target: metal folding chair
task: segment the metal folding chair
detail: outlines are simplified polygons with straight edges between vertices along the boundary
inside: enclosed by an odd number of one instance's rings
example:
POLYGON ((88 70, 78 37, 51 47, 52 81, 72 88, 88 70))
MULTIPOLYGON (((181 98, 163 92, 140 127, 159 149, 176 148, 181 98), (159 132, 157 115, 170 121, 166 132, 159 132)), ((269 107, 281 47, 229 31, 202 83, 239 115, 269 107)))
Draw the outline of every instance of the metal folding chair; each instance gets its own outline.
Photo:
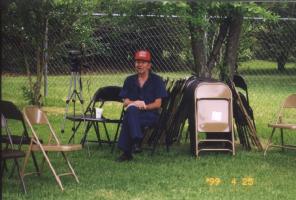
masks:
POLYGON ((25 157, 25 153, 21 150, 17 148, 15 144, 13 142, 11 133, 7 124, 6 118, 1 114, 1 124, 2 134, 1 141, 3 136, 5 136, 9 141, 2 150, 2 147, 1 150, 1 179, 2 179, 4 172, 7 160, 13 160, 14 163, 12 171, 14 171, 14 166, 16 166, 18 175, 21 183, 22 185, 23 192, 26 193, 26 189, 24 181, 20 171, 20 168, 18 160, 21 158, 25 157))
POLYGON ((26 173, 25 175, 25 170, 27 166, 28 158, 32 152, 40 152, 43 154, 43 158, 42 167, 46 161, 50 169, 62 191, 64 190, 61 180, 61 176, 70 175, 74 177, 77 183, 79 183, 78 178, 70 162, 66 156, 67 151, 68 152, 80 150, 83 148, 80 144, 73 144, 63 145, 58 138, 45 113, 39 108, 35 106, 28 106, 30 107, 25 107, 23 111, 25 119, 30 128, 32 133, 32 137, 31 142, 24 161, 24 165, 22 171, 22 176, 30 175, 36 172, 26 173), (63 157, 67 164, 69 171, 64 173, 58 174, 53 166, 48 154, 50 152, 61 153, 63 157), (40 142, 39 135, 35 128, 35 125, 46 127, 49 133, 48 136, 48 142, 45 144, 40 142))
POLYGON ((202 82, 196 87, 195 92, 195 121, 196 143, 196 156, 198 156, 201 151, 228 151, 235 155, 234 139, 233 128, 233 124, 232 95, 231 91, 226 84, 219 82, 202 82), (207 138, 199 139, 200 133, 206 133, 207 135, 214 134, 216 135, 220 133, 224 135, 227 134, 229 137, 224 138, 210 139, 207 138), (214 144, 219 143, 216 148, 210 143, 214 144))
MULTIPOLYGON (((90 104, 88 109, 91 114, 92 118, 95 118, 95 120, 89 120, 86 129, 83 140, 83 143, 85 143, 87 137, 88 131, 91 127, 92 126, 94 126, 96 133, 97 137, 97 141, 88 140, 88 142, 99 142, 100 144, 103 142, 110 144, 108 145, 113 145, 112 147, 113 149, 116 142, 116 139, 118 135, 122 121, 124 109, 123 106, 123 102, 122 98, 120 98, 119 94, 122 88, 117 86, 107 86, 99 89, 98 89, 93 98, 90 104), (110 116, 114 114, 114 112, 107 114, 108 112, 108 108, 107 104, 112 104, 113 109, 114 108, 116 103, 117 104, 121 104, 119 106, 121 110, 117 110, 119 111, 115 113, 116 116, 110 116), (113 141, 111 139, 110 134, 107 127, 107 124, 114 124, 116 125, 116 129, 113 141), (108 140, 101 140, 100 135, 99 127, 99 123, 102 123, 107 139, 108 140), (97 107, 101 108, 105 111, 104 112, 101 118, 97 119, 95 115, 95 108, 97 107)), ((110 106, 109 109, 110 111, 110 106)))
POLYGON ((270 147, 278 147, 282 148, 282 151, 284 148, 291 149, 296 149, 296 145, 284 144, 284 129, 289 130, 295 131, 296 129, 296 94, 290 94, 284 101, 281 106, 275 122, 267 125, 272 128, 272 131, 270 136, 265 150, 264 155, 266 155, 267 151, 270 147), (272 144, 272 139, 274 135, 276 129, 280 129, 281 139, 281 144, 272 144))
MULTIPOLYGON (((10 124, 10 122, 14 122, 13 126, 15 127, 16 126, 22 130, 20 132, 10 129, 11 132, 9 137, 7 136, 9 135, 3 135, 2 138, 2 143, 10 144, 10 140, 9 138, 11 138, 13 144, 17 145, 19 150, 20 150, 22 145, 29 145, 31 141, 31 139, 28 134, 27 128, 22 113, 16 105, 9 101, 0 100, 0 113, 6 118, 7 122, 7 124, 10 124)), ((39 169, 34 153, 32 153, 33 162, 37 172, 39 172, 39 169)), ((42 140, 41 143, 43 142, 42 140)))
POLYGON ((98 89, 94 95, 91 101, 87 107, 84 116, 68 116, 67 119, 78 122, 78 123, 74 130, 72 135, 69 140, 69 144, 72 141, 81 123, 86 123, 84 134, 81 140, 81 144, 84 145, 85 142, 97 142, 100 144, 104 143, 108 143, 109 145, 113 145, 112 148, 113 149, 116 142, 121 123, 122 123, 123 111, 123 100, 118 96, 122 88, 117 86, 107 86, 98 89), (113 141, 111 140, 109 131, 106 124, 116 124, 116 129, 113 141), (88 132, 93 126, 96 134, 97 140, 87 140, 88 132), (96 118, 95 107, 104 109, 103 114, 101 118, 96 118), (101 136, 99 126, 100 122, 103 126, 106 136, 106 140, 101 139, 101 136), (115 107, 115 104, 120 104, 121 110, 118 112, 114 113, 114 111, 110 111, 110 109, 115 107), (108 111, 109 108, 109 113, 108 111))
POLYGON ((236 87, 240 88, 245 92, 247 103, 249 104, 248 86, 247 85, 244 78, 240 75, 238 74, 234 74, 233 79, 233 81, 236 87))

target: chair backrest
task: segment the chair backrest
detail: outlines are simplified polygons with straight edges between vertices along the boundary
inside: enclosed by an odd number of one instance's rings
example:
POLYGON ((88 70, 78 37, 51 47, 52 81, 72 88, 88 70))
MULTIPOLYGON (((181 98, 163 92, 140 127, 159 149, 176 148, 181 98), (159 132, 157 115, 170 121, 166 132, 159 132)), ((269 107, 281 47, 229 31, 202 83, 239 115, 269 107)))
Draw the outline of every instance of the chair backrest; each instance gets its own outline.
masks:
POLYGON ((234 75, 233 76, 233 81, 236 87, 238 87, 246 91, 248 90, 247 84, 246 83, 243 77, 237 74, 236 74, 234 75))
POLYGON ((290 95, 284 100, 283 107, 286 108, 296 108, 296 94, 292 94, 290 95))
MULTIPOLYGON (((123 100, 119 95, 121 91, 122 87, 116 86, 108 86, 100 88, 95 92, 95 93, 92 99, 92 100, 87 107, 85 114, 88 114, 89 112, 93 115, 95 115, 95 106, 96 108, 98 103, 100 105, 97 107, 103 107, 106 102, 114 102, 123 103, 123 100)), ((123 114, 123 106, 122 104, 122 109, 120 118, 122 118, 123 114)))
POLYGON ((13 102, 5 101, 1 100, 0 103, 0 111, 6 118, 7 119, 13 119, 23 121, 23 117, 22 113, 15 104, 11 103, 13 102))
POLYGON ((196 132, 228 132, 232 131, 232 115, 233 117, 232 108, 232 94, 230 88, 225 84, 221 82, 201 82, 195 90, 195 112, 196 132))
POLYGON ((108 86, 100 88, 96 91, 96 92, 93 97, 93 101, 97 102, 112 101, 120 102, 124 101, 120 97, 119 95, 122 88, 123 87, 115 86, 108 86))
POLYGON ((31 125, 38 124, 47 124, 48 122, 47 118, 45 114, 41 109, 36 106, 31 106, 24 108, 24 113, 27 118, 27 121, 28 119, 31 125))
POLYGON ((294 110, 296 107, 296 94, 292 94, 285 98, 280 108, 280 110, 278 113, 278 115, 275 123, 296 123, 296 119, 295 110, 294 110), (290 109, 293 108, 292 110, 290 109))
POLYGON ((235 86, 242 89, 243 90, 244 90, 246 97, 247 102, 249 103, 248 88, 244 78, 240 75, 236 74, 233 77, 233 82, 235 86))
POLYGON ((6 119, 2 114, 0 115, 1 119, 1 128, 6 128, 6 119))
MULTIPOLYGON (((6 134, 8 137, 9 143, 11 146, 12 149, 13 147, 13 140, 12 140, 10 131, 7 125, 7 120, 3 114, 0 114, 1 120, 1 129, 3 130, 2 135, 6 134)), ((2 137, 1 138, 2 140, 2 137)))
POLYGON ((40 140, 33 126, 34 125, 46 125, 49 127, 50 131, 49 142, 50 142, 52 137, 54 137, 56 143, 59 144, 60 144, 60 142, 56 134, 48 120, 47 116, 46 115, 41 109, 36 106, 28 106, 23 109, 24 118, 25 118, 31 130, 36 141, 35 142, 39 144, 41 144, 40 140))
MULTIPOLYGON (((16 105, 9 101, 6 101, 0 100, 0 113, 4 115, 7 120, 13 119, 11 120, 16 120, 20 123, 21 123, 23 128, 22 133, 23 134, 18 136, 20 136, 28 138, 28 133, 23 116, 22 112, 19 109, 16 105)), ((21 139, 20 144, 22 141, 21 139)), ((15 142, 17 142, 16 140, 15 142)))

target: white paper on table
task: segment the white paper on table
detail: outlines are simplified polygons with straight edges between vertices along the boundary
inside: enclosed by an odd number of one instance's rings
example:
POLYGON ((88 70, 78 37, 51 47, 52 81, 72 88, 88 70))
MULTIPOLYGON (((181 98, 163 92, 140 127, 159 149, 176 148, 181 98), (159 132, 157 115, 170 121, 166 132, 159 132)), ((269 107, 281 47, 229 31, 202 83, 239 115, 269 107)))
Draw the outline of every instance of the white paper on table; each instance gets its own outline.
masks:
POLYGON ((211 119, 214 121, 222 121, 222 112, 218 112, 214 111, 212 113, 211 119))

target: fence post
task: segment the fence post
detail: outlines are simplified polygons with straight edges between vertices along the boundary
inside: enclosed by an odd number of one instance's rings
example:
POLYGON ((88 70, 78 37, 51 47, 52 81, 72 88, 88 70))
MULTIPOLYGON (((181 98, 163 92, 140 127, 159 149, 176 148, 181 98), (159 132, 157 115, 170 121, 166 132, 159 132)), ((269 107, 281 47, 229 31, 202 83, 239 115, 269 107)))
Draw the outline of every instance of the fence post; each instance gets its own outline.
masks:
POLYGON ((44 97, 47 97, 48 95, 48 82, 47 78, 48 70, 48 19, 46 19, 45 31, 44 44, 44 52, 45 50, 44 59, 45 63, 43 64, 45 64, 44 69, 44 97))

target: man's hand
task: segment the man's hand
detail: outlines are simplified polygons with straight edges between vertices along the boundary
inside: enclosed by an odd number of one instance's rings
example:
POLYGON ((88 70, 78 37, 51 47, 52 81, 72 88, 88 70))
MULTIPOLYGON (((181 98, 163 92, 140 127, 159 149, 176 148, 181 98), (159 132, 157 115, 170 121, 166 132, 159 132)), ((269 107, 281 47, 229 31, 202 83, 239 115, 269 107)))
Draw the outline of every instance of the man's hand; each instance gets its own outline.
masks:
POLYGON ((124 105, 127 109, 130 106, 136 106, 138 109, 143 110, 148 110, 159 109, 161 106, 162 99, 160 98, 157 99, 153 102, 149 104, 147 104, 143 101, 141 100, 131 101, 131 100, 127 98, 125 99, 124 100, 124 105))
POLYGON ((134 101, 133 104, 138 108, 141 110, 145 110, 146 109, 146 105, 144 101, 136 100, 138 101, 134 101))

